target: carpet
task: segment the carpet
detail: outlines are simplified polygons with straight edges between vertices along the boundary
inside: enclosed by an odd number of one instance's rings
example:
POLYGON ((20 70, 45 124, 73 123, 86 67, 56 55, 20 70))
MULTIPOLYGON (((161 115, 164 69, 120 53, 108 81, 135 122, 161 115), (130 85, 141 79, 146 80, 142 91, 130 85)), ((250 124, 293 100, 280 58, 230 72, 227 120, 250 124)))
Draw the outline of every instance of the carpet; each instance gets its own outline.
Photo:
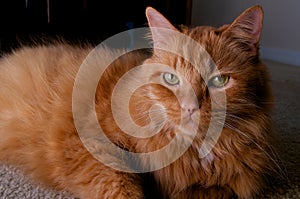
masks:
MULTIPOLYGON (((300 107, 299 103, 300 81, 300 67, 296 67, 267 60, 264 60, 269 69, 271 74, 273 91, 275 98, 275 107, 273 116, 275 135, 277 141, 275 148, 280 158, 279 164, 282 171, 277 173, 285 173, 280 176, 274 178, 268 189, 265 190, 261 197, 262 198, 273 198, 271 199, 291 198, 300 199, 300 107)), ((25 176, 15 167, 4 165, 0 165, 0 198, 5 199, 76 199, 66 192, 59 192, 41 187, 33 182, 25 176)))

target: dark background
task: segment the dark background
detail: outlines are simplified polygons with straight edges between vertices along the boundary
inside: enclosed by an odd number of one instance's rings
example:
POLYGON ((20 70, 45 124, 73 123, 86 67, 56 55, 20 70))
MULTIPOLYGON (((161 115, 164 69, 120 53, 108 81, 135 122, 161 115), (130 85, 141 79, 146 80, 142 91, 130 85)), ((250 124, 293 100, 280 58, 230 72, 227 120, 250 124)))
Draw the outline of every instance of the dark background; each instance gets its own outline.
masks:
POLYGON ((147 26, 145 14, 145 10, 147 6, 152 6, 163 14, 174 24, 181 24, 190 25, 191 0, 98 0, 21 0, 7 0, 1 1, 0 10, 0 51, 4 52, 19 47, 21 43, 24 44, 36 41, 46 41, 46 38, 59 37, 73 42, 82 40, 97 44, 106 38, 122 31, 134 28, 147 26))

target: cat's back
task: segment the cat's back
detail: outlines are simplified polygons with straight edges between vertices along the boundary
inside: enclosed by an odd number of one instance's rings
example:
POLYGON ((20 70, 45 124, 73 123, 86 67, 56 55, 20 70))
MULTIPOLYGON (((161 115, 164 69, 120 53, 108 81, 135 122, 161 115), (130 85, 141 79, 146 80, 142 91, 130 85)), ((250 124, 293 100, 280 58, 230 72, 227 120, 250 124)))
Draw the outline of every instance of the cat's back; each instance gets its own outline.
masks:
MULTIPOLYGON (((27 120, 27 125, 33 121, 49 122, 48 117, 52 117, 57 112, 62 112, 56 115, 70 115, 72 110, 72 94, 75 80, 79 69, 82 64, 89 57, 87 62, 92 70, 105 67, 105 63, 110 63, 106 60, 111 60, 115 57, 126 52, 122 50, 112 50, 104 47, 96 48, 86 45, 52 44, 50 45, 39 45, 32 47, 24 47, 17 50, 0 58, 0 131, 6 121, 12 121, 18 118, 21 120, 27 120)), ((114 62, 110 70, 105 75, 103 87, 107 87, 113 82, 118 80, 119 76, 124 73, 132 67, 137 65, 148 56, 138 53, 129 53, 114 62)), ((84 97, 85 90, 80 91, 84 97)), ((106 89, 99 90, 102 92, 106 89)), ((88 76, 86 81, 89 81, 88 76)))
MULTIPOLYGON (((0 160, 11 164, 26 162, 30 162, 27 169, 31 170, 46 160, 38 158, 45 156, 52 156, 49 152, 53 143, 56 143, 56 139, 64 139, 64 135, 58 128, 65 129, 70 133, 73 128, 71 117, 71 110, 72 90, 74 82, 78 69, 90 50, 86 48, 62 44, 30 47, 24 47, 17 50, 0 58, 0 160)), ((41 173, 45 173, 44 169, 41 173)))
POLYGON ((3 56, 0 60, 0 133, 9 132, 24 131, 24 129, 43 128, 45 121, 49 121, 49 118, 55 113, 55 109, 59 110, 59 106, 63 107, 65 103, 71 102, 71 94, 73 85, 73 81, 79 67, 89 51, 88 48, 77 47, 63 44, 54 45, 29 47, 24 47, 3 56), (14 128, 20 128, 19 130, 14 128))
POLYGON ((48 46, 44 45, 32 47, 24 47, 12 52, 12 53, 5 55, 0 59, 0 93, 1 105, 5 100, 6 102, 18 100, 20 101, 28 99, 33 100, 34 96, 40 98, 52 92, 60 87, 64 87, 63 80, 65 83, 73 79, 76 74, 78 68, 88 53, 88 49, 61 44, 57 45, 50 45, 48 46))

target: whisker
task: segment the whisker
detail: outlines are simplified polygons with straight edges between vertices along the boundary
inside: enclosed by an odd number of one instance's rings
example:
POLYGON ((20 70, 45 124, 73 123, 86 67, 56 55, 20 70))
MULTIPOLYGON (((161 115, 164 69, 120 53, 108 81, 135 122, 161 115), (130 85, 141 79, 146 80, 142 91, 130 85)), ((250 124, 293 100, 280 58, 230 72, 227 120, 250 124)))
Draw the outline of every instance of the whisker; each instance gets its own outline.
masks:
POLYGON ((231 121, 235 121, 236 123, 236 121, 243 122, 246 124, 249 124, 249 121, 246 120, 233 114, 227 113, 226 114, 226 119, 230 121, 231 119, 231 121))
MULTIPOLYGON (((160 129, 162 129, 167 122, 169 122, 169 121, 166 117, 162 117, 166 114, 167 109, 163 107, 159 108, 161 109, 152 109, 138 113, 137 115, 132 122, 132 123, 129 122, 130 123, 125 123, 125 122, 120 125, 122 125, 122 129, 127 129, 133 126, 132 125, 133 122, 134 123, 138 123, 136 122, 145 121, 151 114, 151 120, 155 122, 151 122, 151 125, 149 129, 155 133, 160 129), (162 119, 163 118, 165 119, 162 119)), ((133 128, 132 130, 134 130, 133 128)))
POLYGON ((165 108, 162 109, 150 110, 149 110, 141 112, 140 113, 136 115, 135 120, 138 121, 145 119, 145 117, 149 116, 151 114, 156 113, 156 114, 153 115, 156 116, 157 116, 157 113, 161 113, 159 112, 164 113, 163 111, 167 111, 167 109, 165 108))
MULTIPOLYGON (((236 132, 245 137, 254 144, 256 145, 256 147, 262 151, 275 165, 279 170, 281 175, 284 176, 285 179, 289 179, 288 178, 287 174, 283 170, 274 158, 261 146, 252 138, 245 133, 240 130, 237 128, 227 123, 223 125, 226 125, 224 126, 236 132)), ((275 157, 277 157, 276 155, 275 157)))

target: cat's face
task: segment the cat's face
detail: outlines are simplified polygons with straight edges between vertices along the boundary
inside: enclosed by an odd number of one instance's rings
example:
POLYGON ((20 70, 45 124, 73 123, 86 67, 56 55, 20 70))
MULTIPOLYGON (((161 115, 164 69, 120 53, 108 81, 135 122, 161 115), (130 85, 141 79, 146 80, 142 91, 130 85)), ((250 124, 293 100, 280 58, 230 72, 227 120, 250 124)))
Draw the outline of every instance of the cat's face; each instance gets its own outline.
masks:
POLYGON ((137 97, 133 97, 131 102, 132 106, 131 108, 135 122, 141 125, 153 125, 152 130, 161 129, 157 126, 162 126, 162 131, 158 134, 160 139, 165 136, 167 142, 171 141, 175 135, 182 140, 185 139, 192 139, 196 135, 202 139, 205 137, 211 121, 212 114, 216 115, 220 111, 220 123, 222 123, 222 117, 226 110, 226 91, 233 86, 235 81, 226 73, 220 73, 209 55, 201 50, 196 52, 203 54, 200 56, 195 56, 195 60, 196 66, 181 56, 168 52, 156 50, 161 56, 155 55, 146 61, 147 67, 141 71, 147 82, 156 82, 143 87, 137 97), (145 124, 140 122, 141 116, 143 122, 147 121, 145 124))
MULTIPOLYGON (((191 29, 183 29, 179 31, 191 38, 203 47, 202 49, 196 49, 187 42, 177 41, 172 35, 164 34, 154 28, 152 31, 152 36, 154 44, 154 53, 152 57, 144 62, 149 65, 141 71, 144 81, 153 82, 157 84, 151 84, 142 88, 137 96, 132 98, 131 103, 132 116, 136 123, 140 125, 146 125, 161 117, 163 121, 156 121, 153 125, 163 125, 163 132, 169 132, 170 139, 176 131, 188 135, 190 134, 191 129, 197 129, 197 133, 204 136, 213 116, 217 118, 219 112, 225 113, 226 117, 223 124, 217 125, 232 126, 234 122, 246 120, 251 117, 251 113, 261 109, 264 103, 268 101, 267 80, 265 68, 259 61, 258 46, 262 24, 262 12, 257 8, 245 12, 235 20, 232 24, 218 28, 208 27, 198 27, 191 29), (181 52, 178 55, 161 49, 166 49, 166 46, 181 52), (150 112, 153 112, 152 117, 150 112), (152 108, 157 105, 158 107, 152 108)), ((147 15, 150 27, 166 28, 176 32, 178 30, 173 26, 160 14, 152 10, 148 10, 147 15)))

